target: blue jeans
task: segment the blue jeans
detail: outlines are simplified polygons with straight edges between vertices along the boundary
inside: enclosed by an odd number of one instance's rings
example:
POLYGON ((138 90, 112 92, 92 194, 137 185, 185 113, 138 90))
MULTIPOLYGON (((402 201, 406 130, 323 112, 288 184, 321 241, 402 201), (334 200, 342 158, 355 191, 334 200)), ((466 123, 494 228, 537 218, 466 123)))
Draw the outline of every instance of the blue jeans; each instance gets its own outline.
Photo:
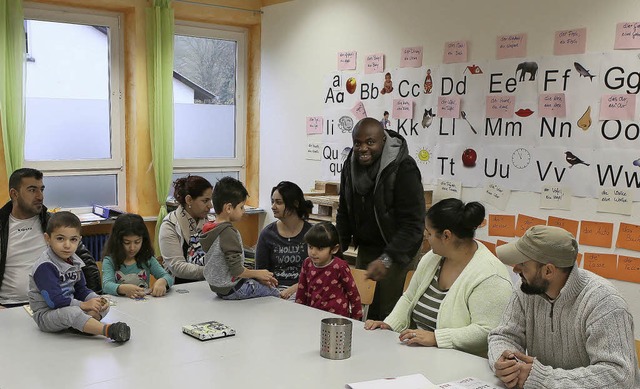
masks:
POLYGON ((247 279, 239 288, 235 290, 230 294, 226 296, 219 296, 223 299, 228 300, 241 300, 259 297, 273 296, 278 297, 280 296, 280 292, 275 288, 264 285, 260 283, 254 279, 247 279))

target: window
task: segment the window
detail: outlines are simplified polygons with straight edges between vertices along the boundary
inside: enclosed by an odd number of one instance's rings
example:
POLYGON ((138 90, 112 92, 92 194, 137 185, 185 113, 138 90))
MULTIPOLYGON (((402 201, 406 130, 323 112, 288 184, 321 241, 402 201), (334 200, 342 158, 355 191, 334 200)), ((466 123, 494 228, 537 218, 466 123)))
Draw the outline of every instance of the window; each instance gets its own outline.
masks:
POLYGON ((25 5, 25 22, 29 55, 26 64, 26 126, 24 156, 24 166, 36 168, 45 173, 44 183, 47 188, 45 201, 48 206, 81 209, 88 208, 92 204, 117 205, 125 203, 123 155, 122 62, 119 23, 119 16, 111 14, 85 14, 75 8, 71 13, 64 10, 25 5))
POLYGON ((174 110, 175 114, 174 177, 195 174, 213 179, 212 184, 220 177, 230 175, 244 180, 245 171, 246 97, 245 32, 239 29, 229 30, 210 26, 177 24, 176 29, 174 52, 174 110))

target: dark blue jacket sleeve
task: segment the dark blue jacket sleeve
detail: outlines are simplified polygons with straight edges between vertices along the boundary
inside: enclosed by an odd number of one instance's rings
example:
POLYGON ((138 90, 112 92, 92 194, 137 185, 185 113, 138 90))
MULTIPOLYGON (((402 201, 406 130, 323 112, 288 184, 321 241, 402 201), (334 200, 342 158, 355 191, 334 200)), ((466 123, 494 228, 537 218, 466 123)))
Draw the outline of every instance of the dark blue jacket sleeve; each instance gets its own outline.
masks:
POLYGON ((71 303, 71 299, 65 296, 60 285, 58 269, 51 263, 43 263, 35 270, 33 277, 35 283, 48 306, 52 309, 69 306, 71 303))
POLYGON ((81 301, 85 301, 87 296, 93 292, 93 291, 88 288, 86 283, 85 276, 83 272, 80 272, 80 279, 76 283, 74 286, 74 296, 77 300, 81 301))

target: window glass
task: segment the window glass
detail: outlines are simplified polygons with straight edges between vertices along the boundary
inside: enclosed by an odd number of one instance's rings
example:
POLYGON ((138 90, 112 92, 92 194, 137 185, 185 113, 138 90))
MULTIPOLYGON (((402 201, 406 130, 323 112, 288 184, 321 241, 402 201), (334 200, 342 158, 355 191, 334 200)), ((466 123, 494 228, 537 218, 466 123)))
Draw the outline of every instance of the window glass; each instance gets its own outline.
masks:
POLYGON ((230 176, 236 179, 240 179, 239 176, 239 172, 235 171, 227 171, 223 172, 201 172, 179 173, 174 173, 172 177, 172 183, 170 191, 170 197, 173 197, 173 191, 174 193, 173 184, 178 178, 184 177, 190 174, 193 175, 197 175, 202 177, 206 179, 210 182, 212 186, 215 186, 216 182, 223 177, 230 176))
POLYGON ((34 3, 25 3, 25 32, 27 52, 25 67, 26 124, 24 154, 24 166, 40 169, 49 180, 46 205, 76 209, 88 207, 95 203, 111 206, 125 204, 125 185, 123 113, 123 59, 121 51, 119 14, 77 8, 49 7, 34 3))
POLYGON ((45 186, 45 205, 50 208, 73 208, 90 207, 94 204, 107 205, 113 205, 117 203, 117 179, 116 175, 93 175, 71 176, 49 176, 45 175, 42 182, 45 186))
POLYGON ((78 24, 30 20, 29 25, 29 35, 30 59, 26 66, 26 113, 25 160, 30 161, 106 159, 111 158, 109 86, 109 59, 108 28, 78 24))
POLYGON ((231 158, 236 157, 236 125, 235 121, 236 109, 236 95, 237 45, 235 41, 205 37, 182 35, 176 35, 174 49, 174 76, 175 136, 174 159, 231 158))
POLYGON ((175 171, 235 171, 244 175, 246 126, 246 30, 242 29, 201 24, 188 24, 184 22, 177 22, 174 40, 174 70, 173 77, 174 111, 174 163, 175 171))

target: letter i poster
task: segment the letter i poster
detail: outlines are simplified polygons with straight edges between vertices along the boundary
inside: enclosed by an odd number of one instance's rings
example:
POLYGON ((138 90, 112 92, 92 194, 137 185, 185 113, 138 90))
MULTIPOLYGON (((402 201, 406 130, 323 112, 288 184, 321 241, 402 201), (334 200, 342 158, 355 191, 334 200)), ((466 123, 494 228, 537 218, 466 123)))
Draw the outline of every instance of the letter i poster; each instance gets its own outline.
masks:
POLYGON ((327 74, 323 99, 325 120, 320 148, 323 180, 339 180, 342 164, 350 152, 352 130, 357 121, 354 108, 382 121, 384 112, 389 112, 390 130, 396 131, 407 140, 410 151, 421 171, 424 184, 436 185, 439 180, 456 180, 466 187, 484 187, 490 182, 509 190, 539 192, 551 185, 569 187, 573 196, 598 198, 603 188, 626 189, 633 201, 640 201, 640 129, 636 97, 640 87, 640 59, 637 50, 541 57, 515 58, 467 63, 429 64, 424 60, 422 67, 403 67, 365 74, 363 66, 357 66, 363 71, 343 71, 327 74), (394 110, 394 102, 402 101, 403 111, 394 110))

